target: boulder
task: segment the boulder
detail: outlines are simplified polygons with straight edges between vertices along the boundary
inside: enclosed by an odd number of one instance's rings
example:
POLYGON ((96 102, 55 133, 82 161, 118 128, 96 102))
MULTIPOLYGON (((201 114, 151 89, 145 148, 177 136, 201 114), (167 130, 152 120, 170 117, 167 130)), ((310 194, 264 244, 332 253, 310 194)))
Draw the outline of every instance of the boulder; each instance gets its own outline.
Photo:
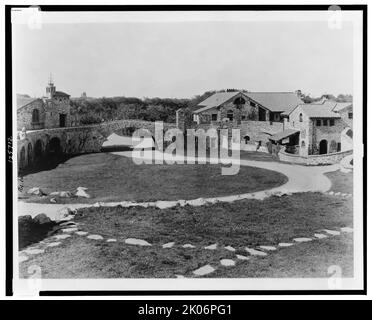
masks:
POLYGON ((18 219, 18 223, 21 224, 25 224, 32 223, 32 219, 31 215, 22 215, 24 216, 19 216, 18 219))
POLYGON ((41 225, 44 224, 51 223, 51 219, 45 214, 43 213, 41 213, 37 215, 33 218, 33 222, 41 225))
POLYGON ((60 193, 59 191, 59 196, 62 198, 68 198, 72 197, 72 193, 68 191, 61 191, 60 193))
POLYGON ((60 220, 66 218, 70 216, 72 216, 76 213, 74 211, 67 207, 65 207, 61 209, 57 212, 56 219, 56 220, 60 220))
POLYGON ((36 187, 32 188, 27 191, 27 194, 29 194, 41 196, 45 195, 47 194, 43 192, 40 188, 36 187))
POLYGON ((84 189, 77 189, 77 192, 75 194, 76 196, 81 197, 87 198, 91 198, 91 196, 87 193, 86 192, 84 189))

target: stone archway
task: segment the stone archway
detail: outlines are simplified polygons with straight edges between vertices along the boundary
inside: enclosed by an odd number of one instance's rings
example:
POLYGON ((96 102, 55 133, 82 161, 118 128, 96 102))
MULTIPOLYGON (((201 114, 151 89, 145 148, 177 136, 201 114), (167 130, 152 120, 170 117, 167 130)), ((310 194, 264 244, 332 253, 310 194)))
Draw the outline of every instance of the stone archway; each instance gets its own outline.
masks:
POLYGON ((19 164, 19 168, 23 169, 24 168, 26 167, 26 151, 24 146, 22 146, 20 153, 19 164))
POLYGON ((39 160, 42 157, 43 153, 43 144, 42 139, 41 141, 40 139, 36 141, 34 148, 34 158, 35 160, 39 160))
POLYGON ((31 142, 29 142, 27 146, 27 164, 28 166, 32 164, 33 162, 34 156, 33 154, 33 150, 31 142))
POLYGON ((53 137, 48 143, 47 148, 48 154, 50 154, 57 155, 62 153, 62 151, 61 140, 57 137, 53 137))
POLYGON ((327 140, 324 139, 320 141, 319 146, 319 154, 327 154, 328 152, 328 144, 327 140))

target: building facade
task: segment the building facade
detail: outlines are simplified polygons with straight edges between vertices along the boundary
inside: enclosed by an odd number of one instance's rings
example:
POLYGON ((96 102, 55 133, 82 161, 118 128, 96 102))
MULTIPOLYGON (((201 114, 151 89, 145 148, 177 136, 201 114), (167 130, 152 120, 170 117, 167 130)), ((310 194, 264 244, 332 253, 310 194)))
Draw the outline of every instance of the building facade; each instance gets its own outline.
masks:
POLYGON ((346 128, 350 128, 349 123, 345 121, 339 112, 337 112, 337 102, 329 101, 322 101, 322 103, 305 104, 301 104, 289 113, 284 115, 284 129, 288 131, 289 135, 287 137, 298 135, 298 139, 293 139, 297 142, 291 145, 293 148, 292 153, 297 153, 301 156, 316 155, 334 153, 344 151, 342 144, 342 135, 346 128))
POLYGON ((35 130, 49 128, 66 127, 71 126, 71 112, 70 95, 67 94, 61 91, 56 91, 56 88, 51 80, 50 80, 46 89, 46 96, 42 98, 31 98, 25 95, 17 95, 17 129, 21 131, 24 127, 27 130, 35 130))
POLYGON ((255 92, 233 91, 217 92, 197 105, 197 109, 193 111, 193 121, 199 124, 215 124, 223 122, 230 122, 239 124, 243 121, 259 121, 282 122, 281 113, 286 112, 291 110, 299 104, 303 102, 300 97, 298 92, 255 92))

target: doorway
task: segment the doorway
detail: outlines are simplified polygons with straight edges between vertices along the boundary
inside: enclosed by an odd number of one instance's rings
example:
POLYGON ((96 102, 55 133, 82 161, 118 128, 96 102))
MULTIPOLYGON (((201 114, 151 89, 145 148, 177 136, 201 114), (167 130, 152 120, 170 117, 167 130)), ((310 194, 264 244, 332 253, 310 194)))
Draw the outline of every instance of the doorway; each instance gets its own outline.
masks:
POLYGON ((319 154, 327 154, 327 140, 321 140, 319 144, 319 154))

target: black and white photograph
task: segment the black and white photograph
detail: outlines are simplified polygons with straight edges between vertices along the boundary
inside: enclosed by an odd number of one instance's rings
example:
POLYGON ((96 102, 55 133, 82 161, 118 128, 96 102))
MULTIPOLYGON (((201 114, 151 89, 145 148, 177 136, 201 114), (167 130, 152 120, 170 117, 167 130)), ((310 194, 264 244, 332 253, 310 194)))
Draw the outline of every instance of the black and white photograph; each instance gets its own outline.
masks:
POLYGON ((13 180, 11 221, 13 240, 13 292, 20 295, 37 295, 40 291, 111 290, 130 292, 147 290, 168 291, 208 290, 243 291, 307 290, 311 291, 364 290, 364 194, 363 139, 365 98, 363 50, 363 9, 332 5, 309 11, 305 6, 297 10, 257 8, 219 8, 178 10, 174 8, 147 10, 125 8, 112 10, 45 9, 36 6, 11 8, 11 103, 5 106, 12 118, 11 161, 13 180))

